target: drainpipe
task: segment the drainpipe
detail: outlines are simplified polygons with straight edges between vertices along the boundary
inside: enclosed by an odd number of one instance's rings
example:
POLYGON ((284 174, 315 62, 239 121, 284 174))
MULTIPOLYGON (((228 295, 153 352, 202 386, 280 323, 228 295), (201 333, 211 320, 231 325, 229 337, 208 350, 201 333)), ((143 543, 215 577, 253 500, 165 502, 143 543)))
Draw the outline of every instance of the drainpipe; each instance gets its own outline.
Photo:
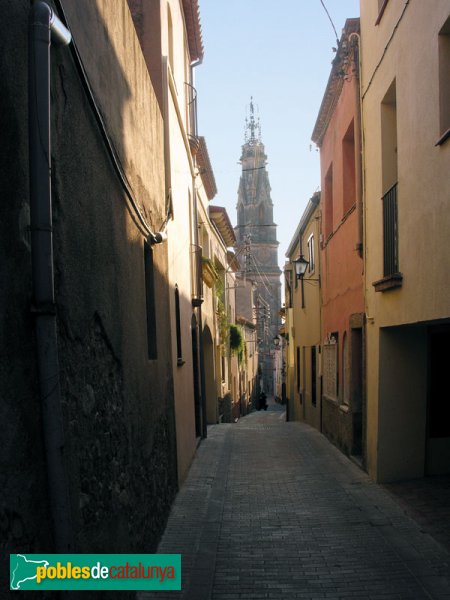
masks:
POLYGON ((35 320, 39 382, 49 493, 54 532, 55 552, 68 552, 73 546, 68 483, 64 453, 64 438, 57 340, 52 231, 51 177, 50 114, 50 43, 65 45, 70 44, 71 36, 48 4, 39 1, 32 5, 30 15, 29 40, 29 137, 30 205, 32 260, 33 300, 32 310, 35 320))
MULTIPOLYGON (((201 400, 202 422, 202 437, 207 439, 207 418, 206 395, 206 385, 204 355, 203 332, 202 311, 201 302, 199 302, 197 309, 199 336, 199 352, 201 400)), ((199 248, 198 229, 198 207, 197 198, 196 179, 199 173, 197 168, 196 155, 193 154, 194 171, 193 182, 193 195, 194 229, 194 243, 196 248, 199 248)), ((202 283, 202 275, 197 263, 196 283, 197 289, 197 296, 199 299, 202 283)), ((190 64, 190 80, 194 85, 194 68, 202 64, 202 58, 200 58, 190 64)), ((197 136, 197 122, 194 123, 196 138, 197 136)), ((197 119, 197 113, 194 118, 197 119)))
MULTIPOLYGON (((205 369, 204 356, 203 333, 202 310, 201 304, 204 300, 200 300, 200 293, 202 282, 201 262, 197 259, 196 264, 196 297, 198 301, 196 305, 197 309, 199 335, 198 340, 200 375, 201 416, 202 437, 207 439, 207 419, 206 396, 206 386, 205 369)), ((198 209, 196 183, 196 175, 193 178, 193 201, 194 223, 194 243, 196 248, 199 249, 198 226, 198 209)), ((194 166, 195 164, 195 156, 194 158, 194 166)))
POLYGON ((355 99, 357 110, 357 117, 355 120, 355 139, 357 146, 357 150, 356 155, 358 159, 356 167, 356 189, 358 222, 358 235, 357 250, 360 257, 364 259, 364 217, 363 213, 364 191, 364 145, 362 123, 362 84, 360 36, 357 32, 352 32, 349 36, 348 40, 354 43, 353 47, 356 55, 355 66, 357 81, 355 88, 355 99))
MULTIPOLYGON (((359 163, 360 185, 358 200, 360 215, 358 226, 360 249, 360 255, 363 260, 363 289, 365 306, 364 311, 363 334, 363 370, 362 377, 365 382, 367 370, 367 361, 366 344, 367 336, 366 321, 368 313, 367 296, 366 239, 366 188, 365 183, 366 179, 365 168, 365 146, 364 131, 363 102, 364 96, 362 82, 362 58, 361 35, 354 31, 349 37, 349 42, 353 37, 356 39, 355 50, 358 60, 357 64, 358 82, 356 88, 357 100, 359 107, 358 121, 359 131, 358 139, 360 147, 359 163)), ((362 422, 363 433, 362 448, 363 462, 363 466, 367 471, 367 466, 366 462, 367 458, 367 404, 367 388, 363 384, 362 396, 363 424, 362 422)), ((404 9, 408 6, 407 0, 404 9)))

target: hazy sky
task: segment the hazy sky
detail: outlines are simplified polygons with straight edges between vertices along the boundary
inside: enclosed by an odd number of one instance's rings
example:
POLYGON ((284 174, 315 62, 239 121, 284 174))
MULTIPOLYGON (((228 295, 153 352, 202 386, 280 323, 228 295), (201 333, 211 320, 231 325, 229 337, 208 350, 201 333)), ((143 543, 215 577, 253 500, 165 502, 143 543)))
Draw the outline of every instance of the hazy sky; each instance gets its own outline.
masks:
MULTIPOLYGON (((271 195, 274 206, 274 220, 278 224, 279 264, 284 265, 284 255, 308 200, 320 186, 319 154, 310 139, 328 79, 337 39, 320 0, 285 0, 281 3, 270 0, 200 0, 200 11, 205 51, 204 61, 196 70, 196 86, 198 93, 199 134, 205 136, 219 193, 211 203, 226 207, 234 226, 236 222, 237 191, 240 175, 239 159, 244 138, 244 124, 252 95, 260 117, 262 137, 268 159, 268 172, 272 190, 271 195)), ((347 18, 359 17, 359 0, 324 0, 339 36, 347 18)))

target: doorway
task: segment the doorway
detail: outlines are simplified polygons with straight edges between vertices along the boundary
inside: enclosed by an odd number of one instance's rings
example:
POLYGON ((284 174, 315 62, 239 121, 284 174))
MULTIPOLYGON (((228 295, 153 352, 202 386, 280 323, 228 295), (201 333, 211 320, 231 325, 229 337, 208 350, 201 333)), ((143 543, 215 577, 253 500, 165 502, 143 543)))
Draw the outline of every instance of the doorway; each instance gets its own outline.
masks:
POLYGON ((447 370, 450 363, 450 326, 434 327, 429 328, 428 343, 428 428, 426 455, 426 475, 436 475, 450 473, 450 389, 448 382, 447 370))
POLYGON ((202 410, 201 405, 200 382, 199 359, 198 332, 196 315, 193 315, 191 321, 192 352, 193 362, 192 360, 193 368, 194 398, 195 424, 195 429, 197 438, 202 436, 202 410))
POLYGON ((205 326, 203 333, 203 355, 204 359, 205 381, 206 409, 207 424, 216 424, 218 421, 218 402, 215 376, 214 353, 214 346, 211 332, 208 326, 205 326))
POLYGON ((353 417, 353 432, 352 455, 362 458, 363 452, 363 425, 364 421, 363 394, 363 332, 362 328, 351 328, 351 366, 350 389, 351 404, 353 417))

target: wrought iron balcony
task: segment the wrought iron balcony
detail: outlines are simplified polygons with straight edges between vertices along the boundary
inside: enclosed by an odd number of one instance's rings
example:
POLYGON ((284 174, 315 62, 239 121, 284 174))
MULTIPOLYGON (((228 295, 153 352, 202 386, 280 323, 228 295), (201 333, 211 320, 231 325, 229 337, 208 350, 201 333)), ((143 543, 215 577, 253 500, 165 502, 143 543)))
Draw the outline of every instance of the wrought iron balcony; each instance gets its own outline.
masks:
POLYGON ((199 146, 197 113, 197 92, 194 86, 186 82, 185 83, 188 123, 188 135, 192 153, 194 155, 198 152, 199 146))
POLYGON ((384 277, 398 273, 398 228, 397 205, 397 182, 383 195, 383 231, 384 239, 383 243, 384 257, 384 277))
POLYGON ((382 196, 383 206, 383 278, 372 283, 377 292, 382 292, 392 289, 398 288, 402 286, 403 277, 399 270, 398 245, 398 221, 397 198, 397 182, 382 196))

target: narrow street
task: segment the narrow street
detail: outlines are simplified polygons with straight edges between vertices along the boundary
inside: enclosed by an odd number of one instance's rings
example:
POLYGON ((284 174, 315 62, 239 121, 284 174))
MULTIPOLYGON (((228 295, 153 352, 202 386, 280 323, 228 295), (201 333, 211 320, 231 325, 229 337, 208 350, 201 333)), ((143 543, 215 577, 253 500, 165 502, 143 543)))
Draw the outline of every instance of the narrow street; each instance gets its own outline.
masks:
POLYGON ((182 553, 183 577, 183 592, 138 593, 138 600, 181 598, 185 600, 297 599, 439 599, 450 598, 450 554, 411 519, 387 491, 373 482, 313 428, 298 422, 286 423, 284 409, 271 401, 267 412, 254 412, 236 423, 213 426, 199 448, 187 480, 178 495, 159 549, 159 553, 182 553))

